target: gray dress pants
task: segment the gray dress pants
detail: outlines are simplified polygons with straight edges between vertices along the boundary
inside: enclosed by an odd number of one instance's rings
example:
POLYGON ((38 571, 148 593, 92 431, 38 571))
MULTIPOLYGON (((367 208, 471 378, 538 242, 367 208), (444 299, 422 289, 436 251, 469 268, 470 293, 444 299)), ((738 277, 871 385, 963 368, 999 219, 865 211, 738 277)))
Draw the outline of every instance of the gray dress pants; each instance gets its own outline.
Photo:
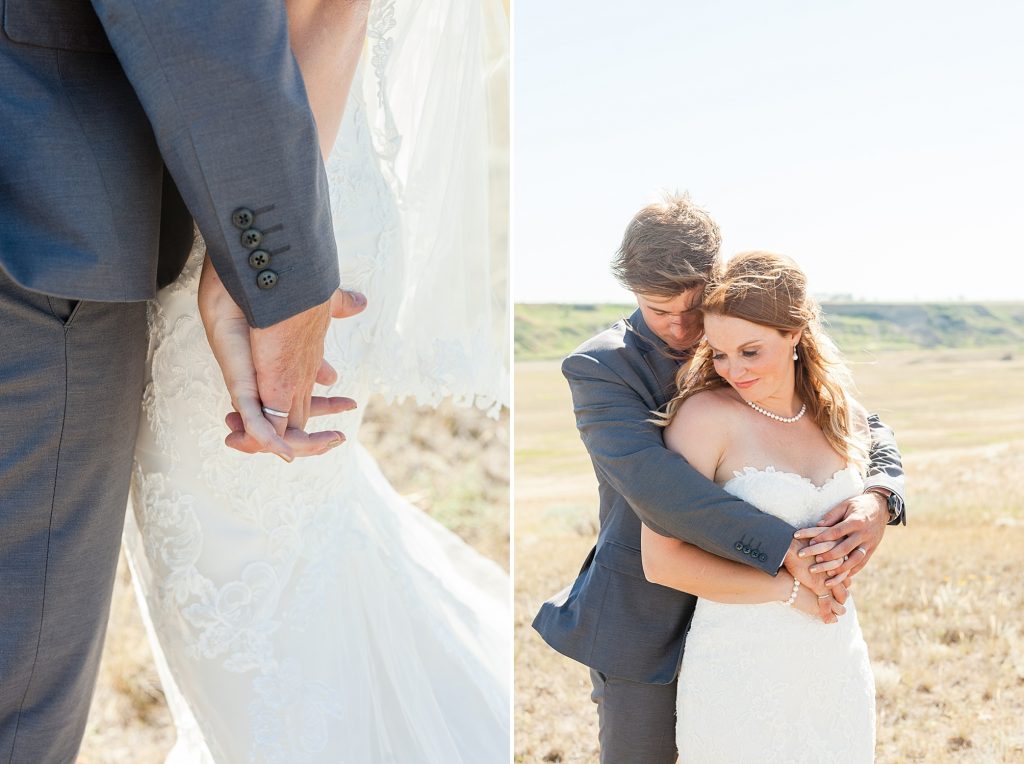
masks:
POLYGON ((104 639, 126 505, 144 378, 146 346, 146 303, 102 303, 55 298, 21 288, 0 271, 0 764, 73 764, 85 726, 104 639))
POLYGON ((593 685, 592 699, 597 705, 599 720, 600 764, 674 764, 678 758, 675 740, 676 706, 676 682, 666 685, 645 684, 607 676, 592 669, 590 673, 593 685))

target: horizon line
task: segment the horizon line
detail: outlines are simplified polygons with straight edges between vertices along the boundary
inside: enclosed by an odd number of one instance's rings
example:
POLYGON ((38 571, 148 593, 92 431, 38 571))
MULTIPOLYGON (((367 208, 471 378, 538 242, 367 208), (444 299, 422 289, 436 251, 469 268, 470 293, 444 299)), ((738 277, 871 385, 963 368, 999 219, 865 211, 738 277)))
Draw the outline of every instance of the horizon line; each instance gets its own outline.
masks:
MULTIPOLYGON (((849 295, 824 294, 822 295, 812 295, 813 300, 823 303, 842 303, 872 305, 920 305, 929 304, 1024 305, 1024 297, 1016 299, 1008 298, 973 298, 963 297, 887 299, 858 297, 849 295)), ((631 302, 612 299, 598 300, 575 300, 515 299, 513 305, 555 305, 578 306, 607 305, 633 305, 631 302)))

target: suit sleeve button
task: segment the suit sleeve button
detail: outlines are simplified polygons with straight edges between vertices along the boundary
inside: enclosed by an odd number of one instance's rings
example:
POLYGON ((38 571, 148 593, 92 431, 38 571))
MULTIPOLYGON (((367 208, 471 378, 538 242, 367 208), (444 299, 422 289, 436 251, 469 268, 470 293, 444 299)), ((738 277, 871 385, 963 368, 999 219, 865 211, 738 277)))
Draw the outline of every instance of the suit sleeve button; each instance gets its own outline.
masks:
POLYGON ((274 287, 278 281, 278 277, 277 273, 268 269, 260 272, 257 276, 257 284, 260 289, 268 290, 274 287))
POLYGON ((742 550, 744 554, 745 554, 749 555, 751 552, 751 548, 748 546, 744 546, 742 550))
POLYGON ((759 553, 758 558, 761 562, 765 562, 767 560, 767 556, 766 553, 759 553))
POLYGON ((232 222, 235 227, 243 230, 249 228, 254 221, 254 213, 250 210, 246 208, 238 208, 232 215, 232 222))
POLYGON ((743 549, 743 545, 741 542, 737 542, 734 544, 734 548, 738 551, 742 551, 743 549))
POLYGON ((259 270, 264 268, 270 264, 271 258, 269 253, 264 250, 255 250, 250 255, 248 259, 249 265, 254 269, 259 270))
POLYGON ((259 246, 263 239, 263 235, 261 231, 251 228, 244 231, 241 235, 241 243, 248 249, 254 249, 259 246))

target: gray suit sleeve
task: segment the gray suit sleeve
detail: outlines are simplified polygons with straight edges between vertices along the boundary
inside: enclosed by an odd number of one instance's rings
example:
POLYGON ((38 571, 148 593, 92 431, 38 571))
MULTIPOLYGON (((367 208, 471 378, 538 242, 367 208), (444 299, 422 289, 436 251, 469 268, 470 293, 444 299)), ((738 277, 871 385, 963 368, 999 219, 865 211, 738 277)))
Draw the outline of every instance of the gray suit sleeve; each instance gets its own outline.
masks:
POLYGON ((229 292, 253 326, 266 327, 329 299, 340 279, 324 169, 319 150, 317 133, 301 76, 289 44, 286 16, 282 2, 216 2, 201 0, 91 0, 109 40, 152 125, 163 158, 205 240, 209 255, 229 292), (243 245, 242 230, 231 217, 240 208, 255 213, 250 227, 263 235, 258 248, 270 254, 270 265, 250 267, 251 240, 243 245), (277 284, 267 290, 257 286, 257 272, 266 268, 277 274, 277 284))
MULTIPOLYGON (((868 418, 872 438, 866 487, 882 487, 898 495, 902 501, 904 497, 905 483, 900 453, 892 430, 882 422, 876 414, 870 414, 868 418)), ((904 503, 902 513, 889 524, 906 524, 906 507, 904 503)))
POLYGON ((562 369, 571 389, 578 430, 597 470, 628 502, 643 522, 656 532, 686 541, 718 556, 757 567, 772 575, 778 572, 792 539, 793 527, 728 493, 695 470, 680 456, 665 447, 661 428, 649 421, 651 413, 640 395, 612 370, 591 356, 575 353, 564 360, 562 369), (766 555, 766 560, 743 552, 742 547, 755 548, 766 555))

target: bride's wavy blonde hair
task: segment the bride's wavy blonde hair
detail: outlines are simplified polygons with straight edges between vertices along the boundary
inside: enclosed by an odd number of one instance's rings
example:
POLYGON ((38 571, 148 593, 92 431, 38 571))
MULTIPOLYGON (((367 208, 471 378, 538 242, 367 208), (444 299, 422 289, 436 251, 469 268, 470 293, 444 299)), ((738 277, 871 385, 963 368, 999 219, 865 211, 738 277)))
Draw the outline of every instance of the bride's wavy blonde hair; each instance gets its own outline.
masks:
MULTIPOLYGON (((818 424, 832 448, 845 458, 863 469, 867 461, 867 434, 854 429, 851 399, 852 377, 837 348, 821 327, 819 305, 807 295, 805 275, 795 262, 782 255, 759 251, 738 254, 714 272, 706 288, 701 309, 702 313, 735 317, 784 332, 803 330, 796 348, 799 358, 795 363, 795 388, 800 400, 807 404, 807 414, 818 424)), ((676 378, 677 393, 660 416, 661 424, 668 425, 684 401, 698 393, 727 386, 727 382, 715 371, 711 350, 705 338, 701 341, 688 368, 682 366, 676 378)))

